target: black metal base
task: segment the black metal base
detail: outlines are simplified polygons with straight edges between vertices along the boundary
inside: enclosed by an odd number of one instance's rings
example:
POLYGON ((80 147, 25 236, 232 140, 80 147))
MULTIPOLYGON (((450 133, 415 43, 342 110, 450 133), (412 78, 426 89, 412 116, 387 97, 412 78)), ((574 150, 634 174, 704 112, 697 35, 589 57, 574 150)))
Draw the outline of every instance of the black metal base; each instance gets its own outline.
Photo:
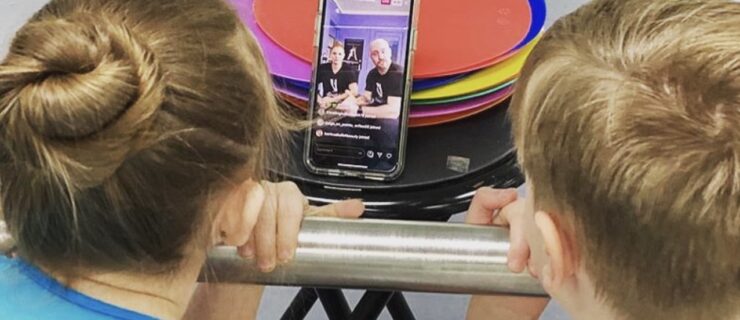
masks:
POLYGON ((299 320, 304 319, 318 299, 320 300, 329 320, 370 320, 377 319, 386 307, 394 320, 415 320, 413 313, 401 292, 367 291, 352 311, 341 289, 326 289, 302 288, 298 293, 288 308, 280 319, 283 320, 299 320))

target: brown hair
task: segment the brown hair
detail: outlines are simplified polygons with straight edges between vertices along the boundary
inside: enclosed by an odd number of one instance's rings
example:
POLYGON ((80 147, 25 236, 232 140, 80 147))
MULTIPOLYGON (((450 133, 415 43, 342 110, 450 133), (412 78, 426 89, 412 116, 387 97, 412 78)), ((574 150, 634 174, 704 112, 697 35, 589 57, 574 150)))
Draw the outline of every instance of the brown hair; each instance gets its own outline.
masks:
POLYGON ((183 258, 185 247, 209 221, 204 207, 210 194, 247 177, 261 179, 270 150, 281 152, 280 144, 289 126, 274 97, 268 73, 259 48, 232 10, 220 0, 190 0, 160 1, 54 0, 35 15, 16 35, 6 59, 0 66, 0 199, 3 215, 22 255, 33 262, 57 270, 93 269, 162 272, 174 269, 183 258))
POLYGON ((522 166, 530 178, 536 204, 539 208, 563 214, 573 223, 583 257, 582 263, 594 280, 601 297, 623 316, 630 319, 724 319, 737 312, 740 295, 740 168, 740 3, 690 0, 664 1, 626 0, 621 1, 597 0, 557 22, 543 37, 526 64, 511 109, 515 138, 522 166))

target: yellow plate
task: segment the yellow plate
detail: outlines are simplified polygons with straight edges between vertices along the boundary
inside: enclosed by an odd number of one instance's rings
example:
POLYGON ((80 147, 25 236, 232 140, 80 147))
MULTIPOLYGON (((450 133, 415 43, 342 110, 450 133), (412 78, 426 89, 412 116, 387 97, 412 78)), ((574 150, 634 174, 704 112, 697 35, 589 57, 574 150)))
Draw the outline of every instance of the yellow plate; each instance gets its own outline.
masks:
POLYGON ((493 66, 475 73, 464 79, 444 86, 416 92, 412 93, 411 100, 423 100, 440 99, 450 97, 460 96, 478 92, 505 82, 517 76, 520 72, 527 58, 538 41, 538 37, 509 59, 493 66))

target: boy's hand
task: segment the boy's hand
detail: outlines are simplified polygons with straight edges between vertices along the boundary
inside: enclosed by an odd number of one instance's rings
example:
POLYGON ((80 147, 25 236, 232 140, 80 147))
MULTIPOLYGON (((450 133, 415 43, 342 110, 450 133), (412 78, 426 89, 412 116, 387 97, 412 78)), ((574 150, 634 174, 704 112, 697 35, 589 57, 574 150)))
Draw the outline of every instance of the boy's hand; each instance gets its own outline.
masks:
POLYGON ((522 272, 528 263, 530 252, 529 246, 526 240, 524 229, 524 201, 517 199, 518 195, 516 189, 495 189, 484 187, 477 191, 471 203, 466 219, 466 223, 480 225, 493 225, 510 228, 510 248, 508 254, 508 266, 510 270, 517 273, 522 272))
POLYGON ((238 251, 241 256, 248 258, 256 257, 258 266, 262 272, 271 272, 278 263, 288 263, 293 257, 297 248, 299 231, 304 216, 323 216, 347 218, 357 218, 364 212, 364 204, 358 200, 347 200, 321 207, 310 207, 308 201, 295 184, 290 182, 277 183, 263 182, 262 185, 265 190, 266 196, 256 224, 250 238, 246 244, 239 246, 238 251))

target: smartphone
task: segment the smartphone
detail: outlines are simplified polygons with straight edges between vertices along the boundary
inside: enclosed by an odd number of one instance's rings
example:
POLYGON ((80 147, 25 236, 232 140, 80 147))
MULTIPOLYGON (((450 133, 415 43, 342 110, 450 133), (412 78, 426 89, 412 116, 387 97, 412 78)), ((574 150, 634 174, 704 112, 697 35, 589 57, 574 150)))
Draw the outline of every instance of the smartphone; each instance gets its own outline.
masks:
POLYGON ((312 125, 307 129, 304 150, 304 163, 310 172, 321 175, 350 177, 386 181, 398 178, 403 171, 404 165, 413 63, 416 46, 419 0, 322 0, 318 9, 314 46, 315 50, 308 117, 312 125))

